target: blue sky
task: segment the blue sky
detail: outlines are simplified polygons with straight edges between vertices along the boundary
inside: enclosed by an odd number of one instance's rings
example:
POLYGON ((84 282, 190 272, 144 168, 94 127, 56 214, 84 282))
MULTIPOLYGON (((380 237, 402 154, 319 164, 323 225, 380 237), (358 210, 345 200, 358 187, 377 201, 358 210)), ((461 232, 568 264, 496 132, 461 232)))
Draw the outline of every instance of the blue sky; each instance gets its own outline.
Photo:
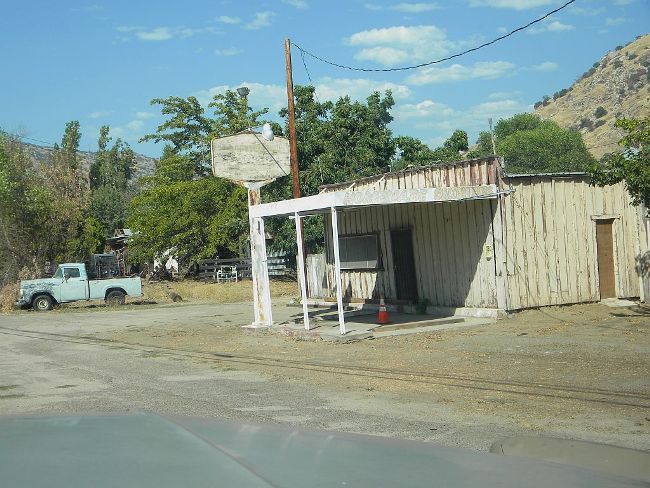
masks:
MULTIPOLYGON (((161 145, 137 143, 142 135, 153 131, 163 119, 157 106, 149 105, 151 98, 194 95, 207 103, 212 94, 243 85, 251 87, 250 102, 254 108, 269 107, 274 116, 287 103, 283 40, 287 37, 304 48, 337 63, 370 68, 390 68, 421 63, 449 55, 497 37, 563 4, 565 0, 464 0, 452 1, 322 0, 212 1, 158 2, 122 0, 4 2, 0 19, 0 37, 5 55, 0 83, 0 128, 48 143, 60 140, 66 121, 79 119, 83 135, 81 149, 95 149, 100 125, 110 125, 112 135, 124 139, 138 152, 157 157, 162 151, 161 145)), ((435 148, 458 127, 468 131, 472 143, 480 130, 486 130, 488 121, 532 109, 532 103, 569 85, 609 50, 650 31, 650 2, 646 0, 579 0, 546 21, 485 49, 429 68, 387 73, 367 73, 337 69, 305 56, 306 64, 321 101, 345 95, 362 100, 374 90, 392 89, 396 102, 391 127, 396 134, 416 136, 435 148)), ((294 84, 307 84, 309 79, 298 50, 293 48, 294 84)))

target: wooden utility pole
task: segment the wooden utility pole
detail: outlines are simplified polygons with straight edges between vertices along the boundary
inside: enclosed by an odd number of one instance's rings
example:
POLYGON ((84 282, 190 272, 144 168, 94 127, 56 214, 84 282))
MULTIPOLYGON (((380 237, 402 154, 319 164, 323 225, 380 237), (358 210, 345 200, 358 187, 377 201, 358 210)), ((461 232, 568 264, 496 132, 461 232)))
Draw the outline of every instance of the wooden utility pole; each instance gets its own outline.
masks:
POLYGON ((293 194, 294 198, 301 198, 299 182, 298 165, 298 157, 296 137, 295 114, 292 73, 291 50, 290 38, 285 40, 285 55, 286 69, 287 85, 288 107, 288 118, 289 132, 290 154, 293 189, 293 194))

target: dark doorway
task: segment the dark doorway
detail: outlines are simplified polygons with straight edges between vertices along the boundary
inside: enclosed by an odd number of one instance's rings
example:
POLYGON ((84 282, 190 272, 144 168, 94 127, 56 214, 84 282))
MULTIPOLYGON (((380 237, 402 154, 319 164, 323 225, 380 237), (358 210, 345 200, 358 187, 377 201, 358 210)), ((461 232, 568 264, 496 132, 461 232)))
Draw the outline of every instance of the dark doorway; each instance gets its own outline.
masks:
POLYGON ((613 220, 596 220, 597 257, 600 297, 601 299, 608 298, 616 298, 614 265, 613 236, 612 228, 613 220))
POLYGON ((391 237, 393 260, 394 273, 396 285, 397 299, 415 301, 418 299, 416 274, 414 262, 412 236, 411 229, 407 230, 399 230, 391 231, 391 237))

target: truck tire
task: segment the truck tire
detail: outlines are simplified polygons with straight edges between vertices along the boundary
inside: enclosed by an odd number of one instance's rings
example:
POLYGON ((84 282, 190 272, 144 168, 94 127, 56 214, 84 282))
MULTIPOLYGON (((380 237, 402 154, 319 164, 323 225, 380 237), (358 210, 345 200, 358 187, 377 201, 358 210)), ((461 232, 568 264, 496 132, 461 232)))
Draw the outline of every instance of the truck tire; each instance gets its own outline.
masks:
POLYGON ((32 309, 38 312, 42 312, 52 310, 53 306, 53 302, 51 298, 47 295, 39 295, 34 298, 32 302, 32 309))
POLYGON ((107 293, 105 300, 108 305, 123 305, 125 302, 125 295, 122 291, 118 290, 112 290, 107 293))

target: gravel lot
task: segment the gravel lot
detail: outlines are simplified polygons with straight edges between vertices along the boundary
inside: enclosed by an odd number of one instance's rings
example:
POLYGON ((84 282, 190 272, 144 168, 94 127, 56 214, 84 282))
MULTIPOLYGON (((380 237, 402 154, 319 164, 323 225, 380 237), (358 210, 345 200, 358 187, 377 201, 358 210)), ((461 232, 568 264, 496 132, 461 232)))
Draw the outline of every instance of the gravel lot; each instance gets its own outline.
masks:
MULTIPOLYGON (((604 442, 650 450, 650 311, 646 308, 610 308, 596 304, 528 311, 480 328, 398 336, 346 344, 300 341, 270 332, 245 333, 239 328, 253 319, 250 303, 225 304, 186 302, 178 304, 62 309, 45 315, 29 312, 0 316, 0 410, 4 413, 147 409, 171 413, 216 416, 252 422, 287 423, 309 428, 330 429, 427 440, 447 445, 486 450, 495 439, 515 434, 548 435, 604 442), (403 372, 398 375, 364 371, 361 367, 403 372)), ((283 305, 284 300, 275 304, 275 320, 285 320, 300 313, 301 309, 283 305)))

